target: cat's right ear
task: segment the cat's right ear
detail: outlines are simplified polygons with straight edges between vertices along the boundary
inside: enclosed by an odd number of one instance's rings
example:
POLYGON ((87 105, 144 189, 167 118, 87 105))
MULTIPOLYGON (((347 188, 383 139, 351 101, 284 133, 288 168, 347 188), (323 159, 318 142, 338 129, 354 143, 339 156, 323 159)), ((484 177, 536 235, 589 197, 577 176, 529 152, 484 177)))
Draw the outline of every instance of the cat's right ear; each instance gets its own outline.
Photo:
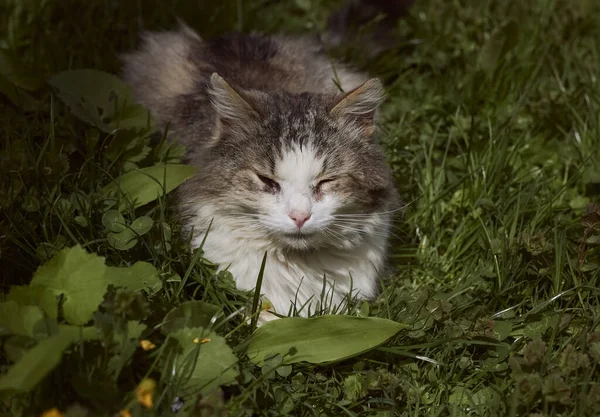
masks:
POLYGON ((245 122, 252 118, 255 118, 258 114, 249 101, 249 97, 245 97, 245 93, 238 91, 224 80, 219 74, 213 73, 211 76, 208 91, 212 104, 219 117, 221 122, 227 122, 236 124, 245 122))
POLYGON ((372 78, 353 90, 344 94, 337 96, 332 104, 332 108, 329 112, 330 116, 339 120, 353 120, 361 127, 364 134, 368 137, 372 135, 375 131, 375 118, 377 109, 385 97, 385 92, 382 84, 380 80, 376 78, 372 78))

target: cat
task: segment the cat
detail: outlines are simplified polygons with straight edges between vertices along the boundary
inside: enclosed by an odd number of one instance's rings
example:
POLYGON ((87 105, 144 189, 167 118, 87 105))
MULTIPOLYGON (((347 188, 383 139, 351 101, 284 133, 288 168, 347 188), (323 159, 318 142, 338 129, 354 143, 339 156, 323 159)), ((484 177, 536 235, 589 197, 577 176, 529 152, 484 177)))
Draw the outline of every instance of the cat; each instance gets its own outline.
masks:
POLYGON ((392 173, 376 138, 376 116, 386 93, 381 82, 338 62, 332 62, 319 42, 311 36, 297 36, 231 33, 205 40, 181 21, 178 30, 144 33, 139 49, 123 55, 123 76, 139 102, 148 108, 160 125, 169 123, 172 137, 187 147, 186 161, 198 168, 198 173, 178 188, 179 209, 195 248, 205 239, 203 250, 206 258, 231 272, 239 289, 255 289, 263 257, 267 255, 261 290, 268 307, 260 313, 260 324, 291 313, 305 317, 343 304, 348 296, 369 300, 376 296, 380 274, 385 264, 392 218, 399 205, 399 197, 393 183, 392 173))

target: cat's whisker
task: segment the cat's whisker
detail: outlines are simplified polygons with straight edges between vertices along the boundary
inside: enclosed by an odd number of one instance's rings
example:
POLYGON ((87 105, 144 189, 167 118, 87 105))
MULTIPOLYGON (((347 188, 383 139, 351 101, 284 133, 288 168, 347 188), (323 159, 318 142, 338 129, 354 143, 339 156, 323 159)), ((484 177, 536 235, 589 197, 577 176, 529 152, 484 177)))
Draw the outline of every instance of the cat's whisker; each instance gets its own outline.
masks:
MULTIPOLYGON (((369 222, 368 224, 373 227, 378 227, 386 229, 389 228, 394 228, 400 230, 404 230, 398 225, 404 223, 400 222, 369 222)), ((361 225, 365 225, 365 219, 334 219, 334 222, 346 222, 361 225)))
POLYGON ((371 236, 377 236, 385 238, 392 236, 396 237, 400 239, 402 238, 396 234, 392 232, 387 230, 383 231, 378 231, 377 229, 366 231, 358 225, 355 227, 341 224, 337 224, 338 227, 343 230, 359 233, 360 235, 367 234, 371 236))
POLYGON ((387 230, 390 228, 394 228, 399 230, 403 230, 401 228, 391 223, 369 223, 365 224, 364 220, 350 219, 334 219, 332 223, 338 224, 342 224, 346 225, 363 227, 367 226, 370 228, 380 229, 383 230, 387 230))
POLYGON ((330 243, 334 244, 334 245, 341 242, 345 239, 343 236, 336 232, 330 229, 324 229, 323 232, 324 236, 328 239, 330 243))
POLYGON ((340 227, 340 230, 347 232, 350 232, 355 233, 361 236, 367 235, 372 236, 376 236, 386 238, 390 234, 386 233, 381 233, 369 231, 369 232, 366 231, 361 229, 344 227, 340 227))
POLYGON ((376 228, 387 229, 387 224, 371 223, 366 223, 363 221, 343 219, 336 219, 332 222, 335 224, 360 227, 360 228, 366 228, 376 228))
POLYGON ((255 221, 266 218, 266 216, 261 216, 243 215, 230 215, 226 216, 230 219, 238 220, 236 219, 245 220, 251 220, 255 221))
POLYGON ((406 207, 404 206, 392 210, 368 213, 338 213, 334 214, 334 216, 339 217, 350 217, 354 216, 359 217, 372 217, 378 215, 394 214, 404 209, 406 207))
POLYGON ((237 216, 247 216, 258 217, 265 216, 265 215, 257 213, 239 212, 224 212, 225 215, 232 216, 230 215, 237 216))

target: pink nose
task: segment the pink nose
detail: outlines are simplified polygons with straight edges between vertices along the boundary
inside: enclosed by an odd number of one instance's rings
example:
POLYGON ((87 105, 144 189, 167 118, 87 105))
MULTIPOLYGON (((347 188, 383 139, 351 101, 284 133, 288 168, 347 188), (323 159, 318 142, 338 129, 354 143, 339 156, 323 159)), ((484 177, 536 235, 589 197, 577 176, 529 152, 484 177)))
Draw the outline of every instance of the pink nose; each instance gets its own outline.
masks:
POLYGON ((293 211, 288 214, 291 219, 292 219, 299 229, 310 219, 311 215, 310 213, 302 211, 293 211))

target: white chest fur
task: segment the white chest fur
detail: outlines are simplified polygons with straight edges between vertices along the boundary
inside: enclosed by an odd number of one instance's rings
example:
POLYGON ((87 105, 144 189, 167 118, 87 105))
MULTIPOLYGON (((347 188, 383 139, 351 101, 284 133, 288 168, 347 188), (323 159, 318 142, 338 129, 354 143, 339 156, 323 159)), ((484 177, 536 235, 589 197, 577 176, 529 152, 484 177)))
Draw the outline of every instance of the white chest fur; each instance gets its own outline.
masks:
MULTIPOLYGON (((261 291, 270 302, 277 313, 286 315, 294 303, 298 310, 306 304, 299 314, 304 317, 311 311, 320 308, 322 299, 325 308, 341 305, 349 292, 361 299, 373 297, 376 293, 378 273, 384 262, 386 247, 386 239, 382 235, 367 236, 360 245, 352 249, 346 250, 331 248, 312 251, 284 251, 275 247, 268 240, 257 237, 249 232, 245 233, 243 229, 229 227, 225 222, 218 222, 216 218, 203 246, 206 259, 219 264, 221 269, 228 269, 233 275, 239 289, 250 290, 255 288, 262 260, 266 250, 267 256, 261 291), (326 285, 324 290, 324 277, 326 285)), ((197 233, 192 245, 198 248, 204 237, 204 232, 197 233)))

